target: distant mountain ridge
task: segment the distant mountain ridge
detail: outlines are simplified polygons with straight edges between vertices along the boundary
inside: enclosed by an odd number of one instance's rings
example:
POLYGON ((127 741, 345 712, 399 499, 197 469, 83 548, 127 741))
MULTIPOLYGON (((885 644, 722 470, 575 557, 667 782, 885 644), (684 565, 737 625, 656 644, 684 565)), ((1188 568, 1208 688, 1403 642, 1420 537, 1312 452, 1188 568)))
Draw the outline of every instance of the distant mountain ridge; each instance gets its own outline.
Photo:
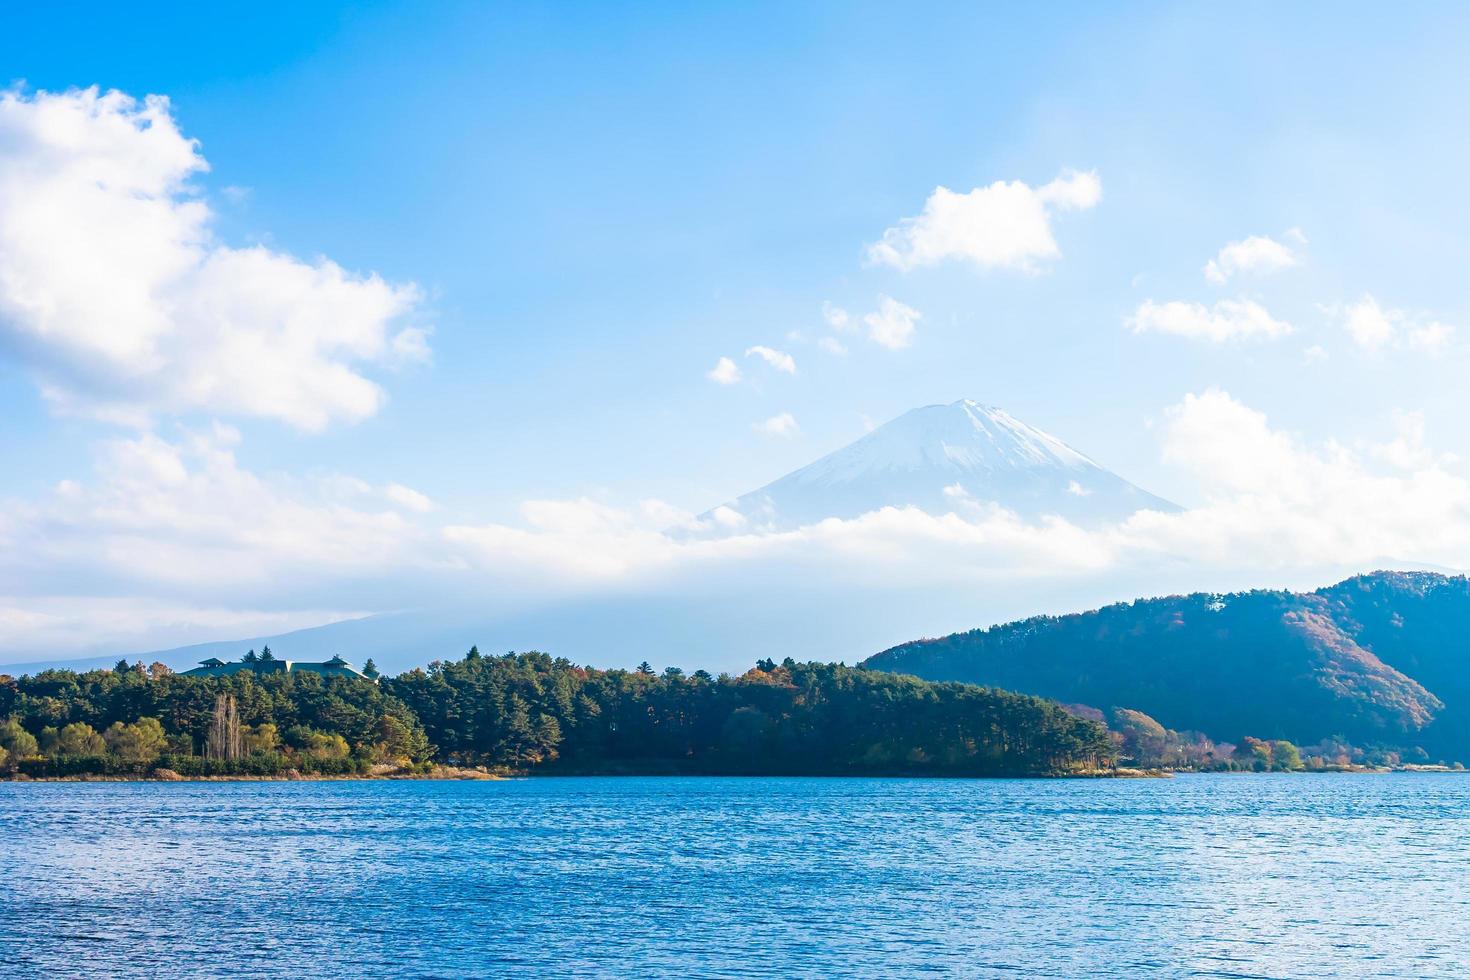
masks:
POLYGON ((1003 410, 968 400, 913 409, 846 446, 767 485, 698 516, 700 526, 729 532, 787 530, 832 518, 850 519, 886 507, 915 507, 934 515, 956 512, 963 516, 995 504, 1031 520, 1052 514, 1083 525, 1120 520, 1139 510, 1177 511, 1178 507, 1133 485, 1051 435, 1020 421, 1003 410))
POLYGON ((1355 744, 1421 748, 1431 757, 1470 760, 1470 579, 1425 572, 1375 572, 1307 593, 1262 590, 1226 595, 1196 594, 1133 601, 1062 617, 1045 616, 893 647, 866 660, 865 666, 938 680, 964 680, 1101 708, 1124 707, 1140 709, 1171 729, 1200 731, 1220 740, 1248 735, 1307 743, 1342 736, 1355 744))

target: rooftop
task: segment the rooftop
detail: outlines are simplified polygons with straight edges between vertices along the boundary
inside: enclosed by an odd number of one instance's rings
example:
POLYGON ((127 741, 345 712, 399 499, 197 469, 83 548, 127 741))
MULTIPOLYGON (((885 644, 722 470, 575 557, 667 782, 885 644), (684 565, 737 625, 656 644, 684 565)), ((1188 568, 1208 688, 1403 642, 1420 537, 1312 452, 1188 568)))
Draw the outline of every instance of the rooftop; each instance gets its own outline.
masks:
POLYGON ((256 673, 285 673, 302 672, 328 676, 356 677, 376 682, 376 677, 368 677, 339 655, 335 655, 325 662, 311 662, 272 658, 262 659, 254 658, 228 662, 212 657, 205 659, 197 667, 181 672, 185 676, 231 676, 242 671, 250 671, 256 673))

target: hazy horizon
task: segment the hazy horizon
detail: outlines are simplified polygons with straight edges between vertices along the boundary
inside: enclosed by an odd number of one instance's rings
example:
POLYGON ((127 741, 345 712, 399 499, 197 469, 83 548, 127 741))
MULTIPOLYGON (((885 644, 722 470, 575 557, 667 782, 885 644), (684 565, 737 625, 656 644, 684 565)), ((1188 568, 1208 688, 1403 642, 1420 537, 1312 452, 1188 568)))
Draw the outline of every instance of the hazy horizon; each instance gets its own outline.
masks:
POLYGON ((282 634, 357 617, 404 613, 447 624, 441 641, 532 646, 612 665, 645 648, 660 662, 731 667, 764 630, 832 658, 925 634, 1175 591, 1318 586, 1373 567, 1470 568, 1470 416, 1463 411, 1468 203, 1456 193, 1466 139, 1464 9, 1320 6, 940 7, 547 8, 377 3, 145 16, 122 10, 12 11, 0 48, 10 84, 0 95, 0 459, 0 664, 140 652, 282 634), (914 434, 844 489, 802 495, 779 521, 737 513, 718 536, 665 534, 848 445, 914 408, 964 399, 994 405, 1180 511, 1101 512, 1105 492, 1068 477, 1065 460, 1009 481, 996 474, 1037 460, 971 450, 958 477, 914 434), (701 622, 718 635, 690 651, 701 622))

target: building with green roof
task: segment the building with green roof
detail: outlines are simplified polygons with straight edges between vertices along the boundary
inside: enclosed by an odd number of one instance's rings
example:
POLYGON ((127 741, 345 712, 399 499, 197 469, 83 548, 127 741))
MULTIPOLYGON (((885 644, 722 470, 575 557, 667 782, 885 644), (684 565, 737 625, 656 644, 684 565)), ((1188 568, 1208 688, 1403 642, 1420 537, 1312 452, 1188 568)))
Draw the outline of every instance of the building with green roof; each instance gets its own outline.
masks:
POLYGON ((182 676, 210 677, 231 676, 242 671, 249 671, 259 674, 305 672, 330 677, 352 677, 376 682, 377 678, 368 676, 357 669, 339 655, 334 655, 330 660, 323 662, 309 662, 278 659, 261 659, 226 662, 212 657, 200 662, 199 666, 182 672, 182 676))

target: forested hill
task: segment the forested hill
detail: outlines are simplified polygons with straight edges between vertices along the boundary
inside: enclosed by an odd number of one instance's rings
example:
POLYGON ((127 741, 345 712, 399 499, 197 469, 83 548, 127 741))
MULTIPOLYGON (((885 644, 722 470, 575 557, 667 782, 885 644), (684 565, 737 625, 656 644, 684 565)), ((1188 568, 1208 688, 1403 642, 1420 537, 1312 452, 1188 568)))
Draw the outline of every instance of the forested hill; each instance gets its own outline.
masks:
POLYGON ((1196 594, 1134 601, 1075 615, 1041 617, 898 646, 871 657, 864 665, 928 678, 986 684, 1104 709, 1123 707, 1141 710, 1171 729, 1200 731, 1216 739, 1236 739, 1246 734, 1306 743, 1337 736, 1357 744, 1419 749, 1432 757, 1470 760, 1470 580, 1430 573, 1376 572, 1308 593, 1257 591, 1225 595, 1196 594))
POLYGON ((0 775, 147 774, 156 769, 192 774, 361 773, 420 770, 433 763, 495 767, 518 771, 791 774, 1032 775, 1100 768, 1110 763, 1115 750, 1104 727, 1042 699, 963 684, 940 683, 832 664, 762 661, 739 677, 676 670, 596 670, 538 653, 485 656, 472 649, 466 656, 375 682, 367 678, 240 670, 227 676, 181 676, 156 663, 77 673, 58 670, 17 678, 0 675, 0 775))

